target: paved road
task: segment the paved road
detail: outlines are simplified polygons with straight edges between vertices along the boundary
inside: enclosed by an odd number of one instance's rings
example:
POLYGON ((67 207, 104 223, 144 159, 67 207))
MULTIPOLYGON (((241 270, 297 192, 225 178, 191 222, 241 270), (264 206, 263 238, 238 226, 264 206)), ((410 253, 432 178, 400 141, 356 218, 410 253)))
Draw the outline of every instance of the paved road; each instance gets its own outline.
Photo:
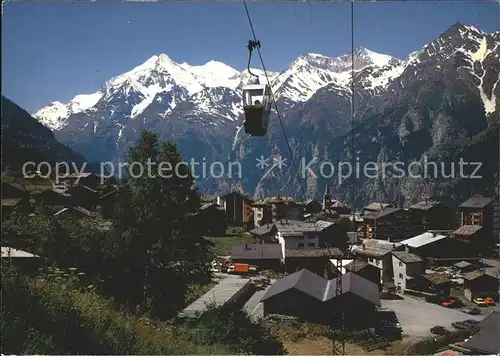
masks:
POLYGON ((467 319, 483 320, 484 315, 473 316, 463 313, 459 310, 455 309, 450 309, 414 298, 406 296, 401 300, 381 300, 382 307, 388 308, 394 310, 403 329, 403 334, 412 337, 425 337, 431 335, 430 328, 437 325, 445 327, 449 330, 454 330, 451 326, 451 322, 461 321, 467 319))

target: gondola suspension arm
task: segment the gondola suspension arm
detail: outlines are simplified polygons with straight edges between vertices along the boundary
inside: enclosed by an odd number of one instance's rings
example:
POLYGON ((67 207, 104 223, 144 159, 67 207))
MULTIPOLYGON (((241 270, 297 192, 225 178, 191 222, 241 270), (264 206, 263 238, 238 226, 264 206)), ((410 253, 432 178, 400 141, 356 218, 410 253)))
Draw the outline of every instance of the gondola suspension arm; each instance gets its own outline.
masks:
POLYGON ((250 67, 251 62, 252 54, 253 49, 262 47, 261 46, 260 43, 260 41, 249 40, 247 47, 249 51, 249 57, 247 67, 249 74, 257 78, 257 82, 259 83, 259 76, 251 72, 250 67))

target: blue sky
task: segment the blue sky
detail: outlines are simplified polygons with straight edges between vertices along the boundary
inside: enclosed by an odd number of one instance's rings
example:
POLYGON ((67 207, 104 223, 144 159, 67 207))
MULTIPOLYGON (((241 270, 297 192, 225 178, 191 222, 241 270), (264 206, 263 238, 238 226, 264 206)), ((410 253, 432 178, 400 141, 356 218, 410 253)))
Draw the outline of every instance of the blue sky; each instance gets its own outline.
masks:
MULTIPOLYGON (((219 60, 239 70, 244 69, 247 59, 246 43, 252 37, 242 2, 169 3, 81 2, 9 2, 3 4, 2 33, 2 93, 31 113, 53 101, 67 101, 77 94, 95 92, 103 82, 140 64, 155 54, 166 53, 175 61, 199 65, 211 60, 219 60)), ((499 29, 500 6, 486 2, 427 2, 354 3, 354 35, 356 47, 365 47, 380 53, 390 54, 403 59, 411 52, 420 48, 458 21, 465 24, 471 24, 489 33, 499 29)), ((291 2, 261 3, 249 2, 248 5, 257 34, 262 44, 262 52, 267 69, 273 71, 284 70, 298 55, 309 52, 337 56, 350 51, 351 41, 350 3, 326 2, 291 2)))

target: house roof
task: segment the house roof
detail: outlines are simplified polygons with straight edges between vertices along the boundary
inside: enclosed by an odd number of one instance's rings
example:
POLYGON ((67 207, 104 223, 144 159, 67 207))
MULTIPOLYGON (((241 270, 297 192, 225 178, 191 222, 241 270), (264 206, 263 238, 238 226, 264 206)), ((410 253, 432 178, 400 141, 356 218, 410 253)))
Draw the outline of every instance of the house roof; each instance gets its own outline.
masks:
POLYGON ((369 239, 365 239, 361 245, 353 246, 352 252, 358 255, 368 256, 373 257, 381 257, 385 255, 390 253, 393 249, 398 248, 402 244, 381 240, 369 239))
POLYGON ((370 213, 363 215, 364 220, 365 219, 372 220, 376 220, 380 218, 386 217, 395 213, 403 210, 404 209, 388 207, 383 210, 379 211, 375 213, 370 213))
POLYGON ((454 264, 455 267, 459 268, 463 268, 471 266, 475 266, 474 265, 468 262, 464 261, 460 261, 460 262, 454 264))
POLYGON ((425 201, 421 201, 409 207, 410 209, 427 211, 438 205, 440 205, 443 203, 442 202, 431 200, 423 200, 425 201))
POLYGON ((208 202, 210 203, 205 203, 201 205, 201 207, 197 210, 203 211, 214 207, 219 210, 224 210, 223 208, 218 205, 219 204, 212 202, 208 202))
POLYGON ((336 223, 319 220, 316 222, 309 222, 297 220, 293 220, 287 219, 275 224, 278 230, 282 236, 301 236, 305 233, 315 233, 324 231, 325 229, 334 225, 336 223))
POLYGON ((66 207, 58 211, 53 215, 55 216, 59 216, 71 210, 73 210, 81 213, 87 216, 91 216, 92 214, 90 211, 82 207, 76 206, 78 207, 74 207, 70 208, 66 207))
POLYGON ((397 258, 406 264, 409 263, 416 263, 424 261, 418 256, 414 254, 403 251, 392 251, 391 253, 397 258))
POLYGON ((276 228, 275 224, 265 224, 261 226, 250 231, 248 231, 252 234, 260 236, 265 235, 270 233, 274 230, 276 230, 276 228))
POLYGON ((461 347, 474 351, 486 354, 500 354, 500 312, 496 311, 493 311, 478 324, 480 331, 478 332, 462 345, 461 347))
POLYGON ((477 225, 464 225, 457 229, 458 230, 453 231, 453 234, 457 235, 470 236, 478 232, 482 227, 477 225))
POLYGON ((23 199, 19 198, 8 198, 4 199, 1 199, 1 206, 4 207, 10 207, 15 206, 23 199))
POLYGON ((442 284, 450 282, 450 280, 446 275, 437 273, 433 273, 435 274, 427 274, 423 276, 424 278, 433 284, 436 285, 442 284))
POLYGON ((430 244, 434 243, 441 240, 445 239, 447 236, 444 235, 434 234, 430 232, 426 232, 426 233, 421 234, 411 238, 404 240, 400 242, 402 245, 406 245, 410 247, 417 248, 430 244))
POLYGON ((354 272, 358 272, 369 266, 376 268, 376 267, 372 265, 365 261, 361 260, 353 260, 353 261, 345 265, 344 268, 348 271, 354 272))
MULTIPOLYGON (((336 298, 335 291, 335 287, 337 279, 328 280, 305 269, 296 272, 277 281, 270 287, 266 294, 262 297, 261 302, 274 296, 291 289, 296 289, 322 302, 329 301, 336 298)), ((342 280, 343 294, 348 293, 354 294, 376 305, 380 306, 380 298, 378 286, 374 283, 354 273, 348 272, 340 277, 342 280)))
POLYGON ((253 202, 253 200, 243 193, 237 191, 233 191, 225 194, 221 196, 220 197, 224 199, 228 197, 229 196, 233 195, 237 195, 241 196, 245 200, 253 202))
POLYGON ((461 208, 483 208, 490 204, 495 199, 492 197, 484 197, 476 196, 470 198, 458 206, 461 208))
POLYGON ((280 244, 241 244, 237 245, 232 246, 231 258, 234 259, 282 259, 282 249, 280 244))
POLYGON ((332 256, 339 257, 343 255, 342 251, 337 248, 304 248, 302 249, 285 249, 285 258, 303 258, 328 257, 332 256))
POLYGON ((386 208, 388 208, 392 207, 392 205, 387 203, 375 202, 374 202, 364 207, 364 210, 380 211, 386 208))
POLYGON ((466 273, 463 274, 463 278, 470 281, 485 276, 496 279, 497 278, 487 273, 486 271, 482 270, 476 270, 474 271, 473 271, 466 273))
POLYGON ((1 257, 4 258, 9 258, 7 257, 16 258, 38 258, 39 256, 20 250, 9 247, 6 247, 2 246, 1 249, 1 257))
POLYGON ((72 192, 76 190, 84 190, 89 192, 92 193, 96 194, 97 192, 97 191, 85 185, 80 184, 78 185, 73 187, 68 190, 71 192, 72 192))

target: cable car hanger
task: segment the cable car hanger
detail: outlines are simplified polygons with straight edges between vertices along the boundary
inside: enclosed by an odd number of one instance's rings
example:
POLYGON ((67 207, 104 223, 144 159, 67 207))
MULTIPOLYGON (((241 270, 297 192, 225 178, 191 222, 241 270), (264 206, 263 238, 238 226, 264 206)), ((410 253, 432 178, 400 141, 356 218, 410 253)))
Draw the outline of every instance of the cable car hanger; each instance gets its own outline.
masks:
POLYGON ((249 55, 247 67, 249 74, 257 78, 257 83, 255 84, 260 84, 259 76, 251 72, 250 67, 252 55, 252 51, 256 48, 260 48, 261 47, 260 42, 260 40, 255 41, 253 40, 249 40, 248 43, 247 47, 249 51, 249 55))

